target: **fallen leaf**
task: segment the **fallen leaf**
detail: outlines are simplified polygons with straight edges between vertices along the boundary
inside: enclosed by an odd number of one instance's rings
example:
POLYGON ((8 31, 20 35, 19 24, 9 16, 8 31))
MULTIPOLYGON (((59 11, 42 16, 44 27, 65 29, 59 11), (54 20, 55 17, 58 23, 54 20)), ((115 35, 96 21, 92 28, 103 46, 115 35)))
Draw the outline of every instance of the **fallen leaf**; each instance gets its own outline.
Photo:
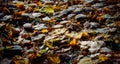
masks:
POLYGON ((37 5, 41 7, 42 7, 43 3, 42 5, 42 2, 37 2, 37 5))
POLYGON ((86 38, 90 37, 89 36, 88 32, 83 32, 82 35, 82 37, 86 38))
POLYGON ((73 37, 76 39, 81 39, 83 33, 81 32, 80 32, 75 36, 73 37))
POLYGON ((52 46, 49 42, 45 42, 45 45, 49 48, 50 48, 51 50, 52 46))
POLYGON ((16 7, 22 9, 20 8, 24 8, 24 3, 22 2, 18 2, 16 5, 16 7))
POLYGON ((108 57, 104 55, 102 55, 102 54, 98 56, 100 62, 104 62, 104 61, 108 60, 108 57))
POLYGON ((41 32, 44 33, 48 33, 48 30, 46 29, 42 29, 41 32))
POLYGON ((78 45, 78 41, 77 43, 76 39, 72 39, 72 42, 71 40, 69 44, 70 46, 74 46, 78 45))
POLYGON ((46 58, 48 58, 51 63, 52 61, 52 64, 60 64, 60 59, 58 54, 52 54, 54 55, 50 55, 46 58))
POLYGON ((45 10, 45 13, 49 14, 53 14, 54 13, 54 9, 50 8, 52 7, 47 7, 43 10, 45 10))

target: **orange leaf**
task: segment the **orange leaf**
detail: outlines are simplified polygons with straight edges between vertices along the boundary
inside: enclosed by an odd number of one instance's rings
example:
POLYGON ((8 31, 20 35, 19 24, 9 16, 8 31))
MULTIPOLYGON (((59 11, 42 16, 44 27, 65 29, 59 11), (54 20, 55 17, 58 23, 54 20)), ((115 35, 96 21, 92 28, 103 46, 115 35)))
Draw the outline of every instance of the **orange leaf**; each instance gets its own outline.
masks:
POLYGON ((90 37, 89 36, 88 32, 83 32, 82 37, 86 38, 90 37))
POLYGON ((22 2, 18 2, 16 5, 17 8, 24 8, 24 3, 22 2))
POLYGON ((41 30, 42 33, 47 33, 49 31, 46 29, 41 30))
POLYGON ((37 5, 41 7, 43 5, 42 2, 37 2, 37 5))
POLYGON ((78 45, 78 41, 77 43, 76 39, 72 39, 72 42, 71 40, 69 44, 70 46, 74 46, 78 45))

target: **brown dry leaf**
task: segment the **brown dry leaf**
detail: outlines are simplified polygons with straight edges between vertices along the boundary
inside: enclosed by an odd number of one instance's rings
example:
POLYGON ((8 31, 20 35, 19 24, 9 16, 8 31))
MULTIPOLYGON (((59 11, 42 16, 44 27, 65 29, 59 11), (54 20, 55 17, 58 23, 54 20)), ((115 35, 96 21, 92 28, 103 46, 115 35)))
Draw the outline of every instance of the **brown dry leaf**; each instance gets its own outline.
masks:
POLYGON ((50 5, 51 8, 55 10, 60 10, 62 8, 60 6, 56 6, 50 5))
POLYGON ((58 54, 53 54, 55 55, 50 55, 47 57, 52 64, 60 64, 60 59, 58 54))
POLYGON ((106 13, 110 11, 110 9, 106 7, 104 7, 103 9, 104 13, 105 11, 106 13))
POLYGON ((11 25, 10 27, 10 23, 7 23, 6 26, 7 31, 9 28, 10 30, 11 25))
POLYGON ((22 38, 29 38, 31 36, 28 34, 24 34, 23 33, 22 38))
POLYGON ((47 22, 53 23, 55 19, 51 19, 47 22))
POLYGON ((71 40, 69 44, 70 46, 74 46, 78 45, 78 43, 76 39, 72 39, 72 42, 71 40))
POLYGON ((32 0, 35 2, 39 2, 39 0, 32 0))
POLYGON ((115 24, 120 27, 120 21, 116 21, 115 24))
POLYGON ((5 10, 10 13, 10 10, 9 9, 5 7, 4 10, 5 10))

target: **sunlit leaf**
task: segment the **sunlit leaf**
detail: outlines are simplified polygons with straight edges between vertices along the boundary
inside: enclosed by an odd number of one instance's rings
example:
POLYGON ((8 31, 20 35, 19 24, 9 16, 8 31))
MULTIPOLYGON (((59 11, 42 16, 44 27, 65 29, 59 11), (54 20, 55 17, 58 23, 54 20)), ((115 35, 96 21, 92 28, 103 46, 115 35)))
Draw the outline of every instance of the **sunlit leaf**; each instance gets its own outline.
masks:
POLYGON ((78 45, 78 43, 76 39, 72 39, 72 42, 71 40, 69 44, 70 46, 74 46, 78 45))
POLYGON ((54 13, 54 9, 50 8, 52 7, 47 7, 43 10, 45 10, 45 13, 49 14, 53 14, 54 13))
POLYGON ((47 33, 49 31, 46 29, 42 29, 41 32, 43 33, 47 33))
POLYGON ((73 37, 76 39, 81 39, 83 33, 81 32, 80 32, 75 36, 73 37))
POLYGON ((22 2, 18 2, 16 5, 16 7, 22 9, 20 8, 24 8, 24 3, 22 2))

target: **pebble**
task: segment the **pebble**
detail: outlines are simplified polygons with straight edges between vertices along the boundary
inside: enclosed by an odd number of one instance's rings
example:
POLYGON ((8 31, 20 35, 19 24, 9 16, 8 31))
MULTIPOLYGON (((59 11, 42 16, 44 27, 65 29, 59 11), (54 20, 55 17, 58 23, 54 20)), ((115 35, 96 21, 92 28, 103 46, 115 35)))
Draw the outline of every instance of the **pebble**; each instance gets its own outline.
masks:
POLYGON ((30 23, 26 23, 22 26, 25 28, 32 28, 32 24, 30 23))

